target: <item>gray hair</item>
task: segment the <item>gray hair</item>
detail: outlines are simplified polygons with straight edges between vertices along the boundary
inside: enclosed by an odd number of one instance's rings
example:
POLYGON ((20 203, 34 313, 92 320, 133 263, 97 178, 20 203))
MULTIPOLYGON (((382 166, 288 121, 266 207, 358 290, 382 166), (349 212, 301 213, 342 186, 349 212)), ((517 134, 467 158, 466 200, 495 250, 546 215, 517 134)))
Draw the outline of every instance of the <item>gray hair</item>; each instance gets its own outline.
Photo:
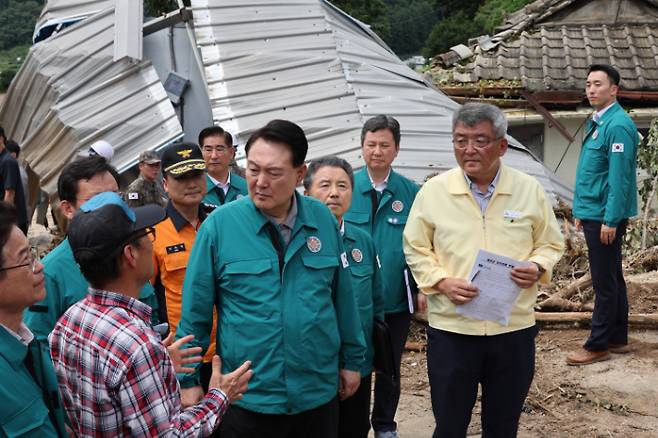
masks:
POLYGON ((318 170, 324 167, 337 167, 343 169, 348 176, 352 189, 354 186, 354 179, 352 166, 345 160, 336 156, 327 156, 311 161, 309 164, 303 183, 304 187, 307 191, 311 188, 313 181, 313 177, 318 170))
POLYGON ((472 102, 468 102, 461 106, 453 115, 452 129, 454 133, 457 123, 462 123, 470 127, 482 122, 490 121, 496 138, 503 138, 506 134, 508 125, 507 120, 502 110, 495 106, 488 104, 472 102))
POLYGON ((364 124, 361 133, 361 145, 363 146, 365 138, 368 132, 375 132, 379 130, 386 129, 390 130, 393 136, 396 146, 400 144, 400 126, 398 121, 393 117, 385 115, 378 115, 367 120, 364 124))

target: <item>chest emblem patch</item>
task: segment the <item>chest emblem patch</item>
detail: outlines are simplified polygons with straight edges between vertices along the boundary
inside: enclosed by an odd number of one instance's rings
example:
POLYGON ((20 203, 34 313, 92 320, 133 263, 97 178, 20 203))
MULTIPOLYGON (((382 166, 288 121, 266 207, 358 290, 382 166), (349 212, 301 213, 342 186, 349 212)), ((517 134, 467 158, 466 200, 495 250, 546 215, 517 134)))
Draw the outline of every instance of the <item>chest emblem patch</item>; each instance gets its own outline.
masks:
POLYGON ((597 129, 593 132, 592 137, 592 139, 596 140, 598 137, 598 129, 597 129))
POLYGON ((322 246, 321 240, 318 237, 314 236, 309 236, 306 240, 309 251, 313 253, 317 253, 321 250, 322 246))
POLYGON ((355 262, 358 263, 362 262, 363 258, 363 255, 360 249, 356 248, 354 248, 353 250, 352 248, 351 255, 352 257, 355 262))
POLYGON ((399 200, 394 200, 391 206, 391 207, 394 212, 398 213, 402 212, 404 208, 404 204, 399 200))

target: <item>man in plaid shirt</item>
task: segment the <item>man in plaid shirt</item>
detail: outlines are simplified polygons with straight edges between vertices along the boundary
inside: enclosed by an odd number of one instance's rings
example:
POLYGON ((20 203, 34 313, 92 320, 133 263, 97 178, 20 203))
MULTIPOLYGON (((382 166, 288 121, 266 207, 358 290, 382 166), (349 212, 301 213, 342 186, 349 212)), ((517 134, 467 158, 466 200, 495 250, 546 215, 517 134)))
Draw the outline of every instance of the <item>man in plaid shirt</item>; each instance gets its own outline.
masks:
POLYGON ((164 219, 165 211, 160 206, 150 205, 131 210, 117 194, 106 192, 96 196, 83 205, 71 223, 68 236, 76 261, 91 286, 89 295, 66 311, 58 322, 49 338, 51 353, 64 406, 76 434, 81 437, 96 436, 208 436, 213 432, 231 401, 241 399, 252 373, 249 361, 232 373, 222 376, 220 372, 220 359, 215 355, 209 390, 199 404, 182 411, 176 371, 183 371, 182 364, 175 370, 175 365, 189 362, 178 344, 168 352, 157 333, 149 325, 151 308, 137 300, 140 289, 153 273, 152 254, 153 225, 164 219))

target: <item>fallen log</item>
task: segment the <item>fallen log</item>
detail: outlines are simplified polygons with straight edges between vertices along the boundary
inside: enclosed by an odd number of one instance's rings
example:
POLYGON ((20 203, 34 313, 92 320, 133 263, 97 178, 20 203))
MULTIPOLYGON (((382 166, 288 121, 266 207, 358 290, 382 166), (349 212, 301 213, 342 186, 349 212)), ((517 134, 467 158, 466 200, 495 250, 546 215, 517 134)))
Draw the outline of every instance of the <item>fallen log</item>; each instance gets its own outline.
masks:
MULTIPOLYGON (((535 317, 538 324, 543 327, 555 325, 574 324, 588 326, 591 324, 592 312, 535 312, 535 317)), ((658 314, 629 314, 629 326, 637 328, 658 328, 658 314)))
POLYGON ((552 295, 548 298, 537 304, 537 309, 544 310, 563 310, 564 301, 569 299, 569 298, 592 285, 591 273, 587 273, 564 288, 552 295))

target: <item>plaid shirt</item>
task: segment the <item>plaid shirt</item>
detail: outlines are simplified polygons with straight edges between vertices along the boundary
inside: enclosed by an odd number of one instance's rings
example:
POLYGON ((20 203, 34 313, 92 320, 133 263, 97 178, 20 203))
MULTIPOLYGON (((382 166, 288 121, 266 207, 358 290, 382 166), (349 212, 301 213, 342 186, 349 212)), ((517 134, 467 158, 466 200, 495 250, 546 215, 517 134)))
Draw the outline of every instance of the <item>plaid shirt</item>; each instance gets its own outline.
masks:
POLYGON ((81 437, 122 436, 138 437, 155 436, 206 436, 212 433, 228 406, 227 398, 219 389, 211 389, 201 403, 185 410, 181 410, 179 386, 172 362, 159 336, 149 326, 151 308, 136 300, 116 293, 90 289, 90 294, 65 312, 56 325, 49 338, 51 353, 63 402, 74 431, 81 437))

